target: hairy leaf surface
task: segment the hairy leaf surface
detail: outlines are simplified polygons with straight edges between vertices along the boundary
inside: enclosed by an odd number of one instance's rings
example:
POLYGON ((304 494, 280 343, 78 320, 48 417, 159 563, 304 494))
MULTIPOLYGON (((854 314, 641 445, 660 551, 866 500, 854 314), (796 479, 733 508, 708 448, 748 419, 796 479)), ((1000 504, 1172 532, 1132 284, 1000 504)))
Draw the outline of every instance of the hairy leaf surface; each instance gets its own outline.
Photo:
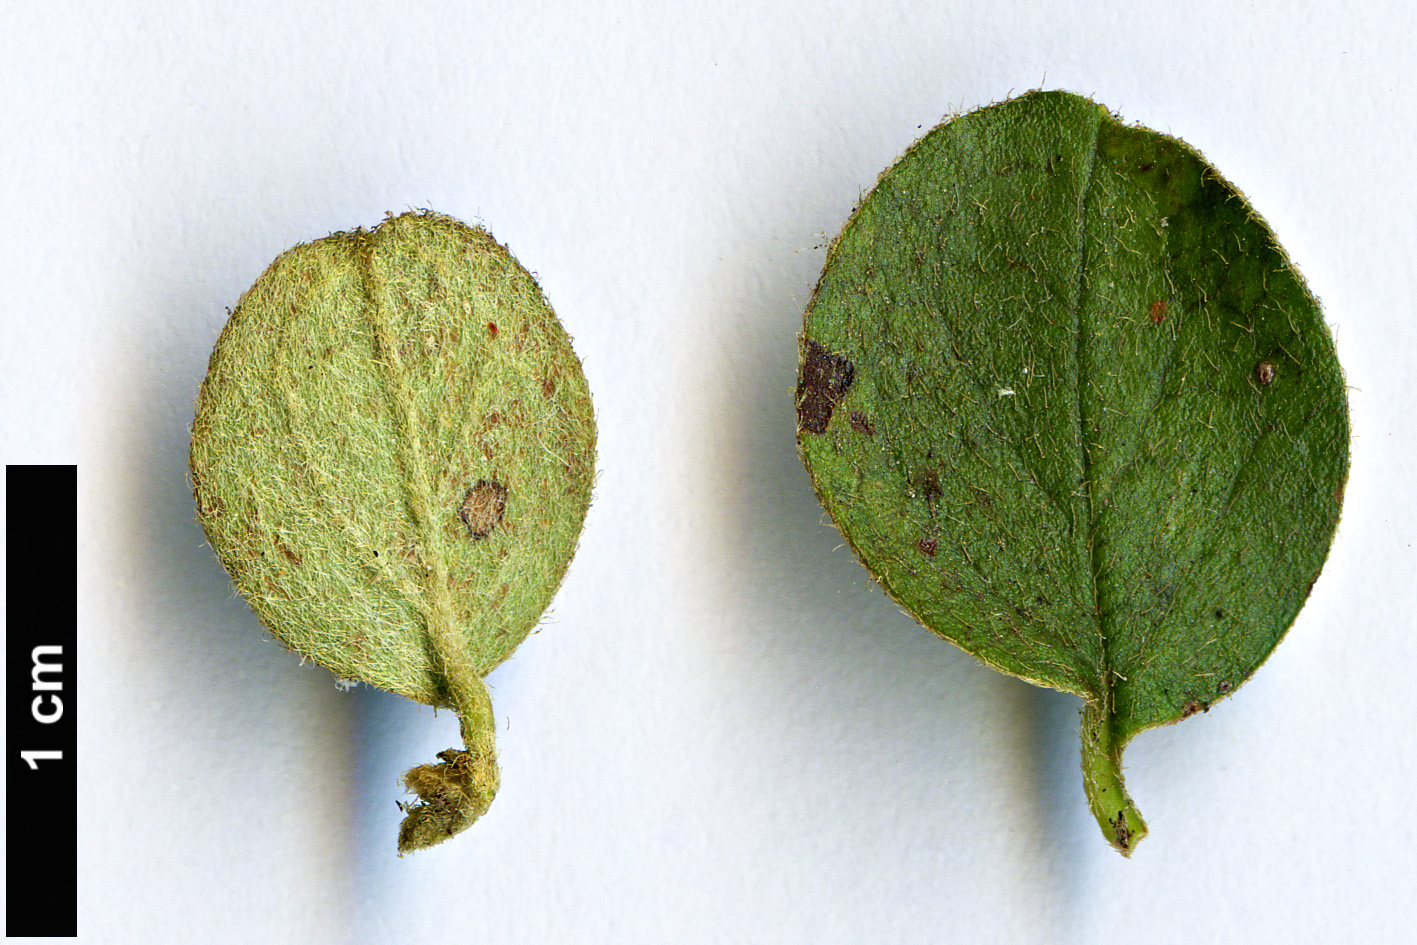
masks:
POLYGON ((834 244, 805 318, 797 395, 800 451, 826 509, 874 577, 924 625, 1002 671, 1084 697, 1084 780, 1094 813, 1112 844, 1127 853, 1146 830, 1121 785, 1120 751, 1137 732, 1202 711, 1249 679, 1293 622, 1329 551, 1347 478, 1349 433, 1343 379, 1321 310, 1267 227, 1237 190, 1182 141, 1122 122, 1085 97, 1052 91, 1028 95, 960 117, 931 131, 885 173, 834 244))
POLYGON ((393 218, 376 228, 337 234, 283 253, 243 297, 214 349, 192 430, 191 472, 200 519, 214 549, 263 623, 287 645, 339 674, 460 713, 466 749, 442 753, 443 764, 414 769, 406 780, 424 801, 406 820, 400 849, 424 847, 469 825, 489 804, 496 785, 491 705, 481 677, 507 658, 541 617, 570 562, 589 502, 594 466, 595 425, 585 379, 565 333, 530 275, 487 232, 426 212, 393 218))

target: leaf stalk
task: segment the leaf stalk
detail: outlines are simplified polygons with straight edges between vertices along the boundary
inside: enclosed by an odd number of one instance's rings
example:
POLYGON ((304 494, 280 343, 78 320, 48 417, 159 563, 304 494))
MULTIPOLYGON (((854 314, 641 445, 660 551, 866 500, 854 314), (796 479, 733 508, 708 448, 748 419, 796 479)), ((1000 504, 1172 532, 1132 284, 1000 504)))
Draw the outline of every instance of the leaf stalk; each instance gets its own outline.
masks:
POLYGON ((1130 856, 1137 843, 1147 835, 1146 824, 1127 793, 1121 769, 1122 745, 1116 737, 1113 725, 1114 718, 1108 701, 1099 700, 1086 702, 1082 722, 1082 766, 1085 788, 1090 808, 1104 835, 1114 848, 1124 856, 1130 856))
POLYGON ((400 855, 435 845, 469 827, 487 811, 499 787, 500 775, 496 761, 495 724, 490 695, 484 682, 475 674, 455 680, 454 685, 464 749, 449 749, 438 753, 439 763, 415 767, 404 774, 403 781, 408 790, 420 798, 409 809, 399 831, 398 848, 400 855))

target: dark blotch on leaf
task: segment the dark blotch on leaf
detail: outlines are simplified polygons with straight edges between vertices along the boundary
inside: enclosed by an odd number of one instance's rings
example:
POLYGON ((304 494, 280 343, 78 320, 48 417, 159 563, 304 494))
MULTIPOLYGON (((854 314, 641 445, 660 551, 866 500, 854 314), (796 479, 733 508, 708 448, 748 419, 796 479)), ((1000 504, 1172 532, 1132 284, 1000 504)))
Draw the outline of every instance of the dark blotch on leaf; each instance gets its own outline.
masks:
POLYGON ((1130 849, 1131 831, 1127 824, 1124 810, 1118 812, 1118 816, 1112 821, 1112 825, 1114 834, 1113 839, 1115 846, 1119 849, 1124 851, 1130 849))
POLYGON ((466 492, 458 515, 467 528, 471 539, 478 540, 486 537, 503 521, 508 490, 506 486, 497 481, 481 480, 466 492))
POLYGON ((868 417, 863 413, 859 411, 851 411, 849 417, 852 428, 857 432, 865 436, 874 436, 875 432, 874 426, 868 417))
POLYGON ((1210 704, 1204 701, 1195 699, 1189 699, 1182 705, 1182 717, 1187 718, 1199 712, 1209 712, 1210 704))
POLYGON ((1275 367, 1273 363, 1267 360, 1259 362, 1255 369, 1255 374, 1258 381, 1262 386, 1268 386, 1275 380, 1275 367))
POLYGON ((937 553, 938 546, 936 540, 932 538, 922 538, 917 541, 917 545, 922 553, 930 557, 934 557, 937 553))
POLYGON ((849 360, 829 352, 817 342, 809 340, 806 344, 796 392, 798 408, 798 425, 800 430, 816 434, 824 433, 837 403, 850 387, 854 378, 854 366, 849 360))

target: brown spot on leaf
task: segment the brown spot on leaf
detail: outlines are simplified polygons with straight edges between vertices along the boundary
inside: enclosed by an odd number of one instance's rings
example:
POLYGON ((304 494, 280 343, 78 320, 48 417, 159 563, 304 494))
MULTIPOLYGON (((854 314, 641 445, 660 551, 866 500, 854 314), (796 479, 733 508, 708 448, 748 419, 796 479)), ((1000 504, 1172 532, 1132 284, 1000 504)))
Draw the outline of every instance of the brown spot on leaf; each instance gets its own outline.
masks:
POLYGON ((1256 365, 1255 372, 1256 379, 1263 386, 1268 386, 1275 380, 1275 367, 1273 363, 1267 360, 1263 360, 1256 365))
POLYGON ((1233 688, 1233 684, 1228 679, 1220 682, 1217 688, 1219 693, 1223 695, 1230 692, 1233 688))
POLYGON ((218 496, 210 493, 202 488, 199 482, 196 488, 197 502, 199 511, 203 518, 217 519, 223 516, 225 512, 225 502, 218 496))
POLYGON ((926 537, 919 539, 916 543, 921 552, 930 557, 934 557, 937 553, 937 541, 933 538, 926 537))
POLYGON ((809 340, 806 344, 805 354, 800 370, 796 393, 799 431, 817 434, 824 434, 836 405, 850 387, 854 379, 854 366, 849 360, 829 352, 817 342, 809 340))
POLYGON ((273 535, 274 542, 277 548, 284 557, 292 563, 298 566, 303 563, 303 557, 286 543, 278 533, 273 535))
POLYGON ((481 480, 466 492, 459 511, 459 517, 466 527, 471 538, 477 540, 487 537, 503 520, 508 492, 507 487, 498 481, 481 480))
POLYGON ((863 413, 859 411, 851 411, 849 416, 851 426, 856 432, 866 436, 874 436, 875 430, 874 426, 870 419, 863 413))
POLYGON ((922 480, 922 492, 924 497, 927 502, 935 501, 942 497, 943 493, 939 483, 938 476, 933 471, 925 475, 922 480))
POLYGON ((1159 300, 1151 304, 1149 308, 1149 316, 1153 324, 1159 325, 1165 320, 1167 308, 1167 302, 1159 300))
POLYGON ((1186 701, 1182 707, 1182 718, 1187 718, 1199 712, 1208 712, 1211 705, 1207 702, 1193 698, 1186 701))

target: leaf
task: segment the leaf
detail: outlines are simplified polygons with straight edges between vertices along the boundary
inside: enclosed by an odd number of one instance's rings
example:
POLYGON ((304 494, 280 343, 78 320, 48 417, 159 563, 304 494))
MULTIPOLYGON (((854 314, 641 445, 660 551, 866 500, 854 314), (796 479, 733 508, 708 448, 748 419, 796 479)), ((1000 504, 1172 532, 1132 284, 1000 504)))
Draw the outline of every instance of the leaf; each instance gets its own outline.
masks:
POLYGON ((565 333, 530 275, 488 233, 440 215, 422 212, 389 219, 374 229, 339 233, 281 254, 241 300, 215 347, 192 429, 191 474, 200 520, 213 548, 262 622, 286 645, 337 673, 459 714, 465 747, 440 753, 441 763, 414 768, 404 781, 420 797, 400 831, 400 852, 431 845, 470 825, 489 805, 498 783, 491 702, 482 678, 510 655, 544 613, 569 564, 588 505, 594 468, 595 423, 585 379, 565 333))
POLYGON ((1004 673, 1083 696, 1083 777, 1091 808, 1107 839, 1125 855, 1146 831, 1122 784, 1120 753, 1136 733, 1204 711, 1250 678, 1294 620, 1329 552, 1347 476, 1349 431, 1343 377, 1318 306, 1263 220, 1197 152, 1175 139, 1123 122, 1073 93, 1041 92, 975 111, 932 130, 886 172, 834 244, 805 317, 797 391, 799 448, 821 501, 868 570, 920 623, 1004 673))

